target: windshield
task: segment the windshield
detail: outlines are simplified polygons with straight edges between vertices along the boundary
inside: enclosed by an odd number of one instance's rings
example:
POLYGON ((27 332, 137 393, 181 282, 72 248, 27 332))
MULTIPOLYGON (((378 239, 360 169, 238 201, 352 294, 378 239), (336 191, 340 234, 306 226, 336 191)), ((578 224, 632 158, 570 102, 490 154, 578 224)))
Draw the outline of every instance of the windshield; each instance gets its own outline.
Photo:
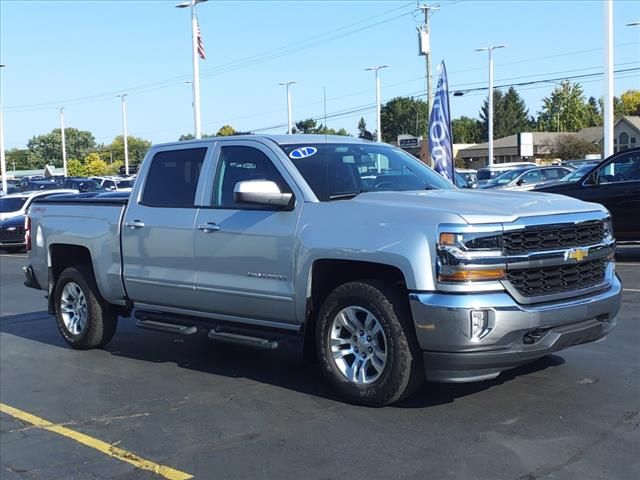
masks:
POLYGON ((4 198, 0 199, 0 213, 6 213, 19 211, 26 202, 28 197, 14 197, 12 198, 4 198))
POLYGON ((319 199, 323 201, 352 197, 360 193, 374 191, 403 191, 433 189, 451 189, 456 187, 414 157, 401 150, 385 145, 369 144, 299 144, 281 146, 319 199))
POLYGON ((575 182, 581 179, 585 175, 592 169, 594 168, 594 165, 584 165, 558 180, 561 182, 575 182))
POLYGON ((510 170, 503 173, 497 177, 492 179, 487 183, 492 184, 505 184, 510 182, 515 179, 523 173, 527 171, 526 169, 517 169, 515 170, 510 170))
POLYGON ((131 180, 119 180, 121 181, 116 181, 117 187, 120 188, 132 188, 133 186, 133 181, 131 180))

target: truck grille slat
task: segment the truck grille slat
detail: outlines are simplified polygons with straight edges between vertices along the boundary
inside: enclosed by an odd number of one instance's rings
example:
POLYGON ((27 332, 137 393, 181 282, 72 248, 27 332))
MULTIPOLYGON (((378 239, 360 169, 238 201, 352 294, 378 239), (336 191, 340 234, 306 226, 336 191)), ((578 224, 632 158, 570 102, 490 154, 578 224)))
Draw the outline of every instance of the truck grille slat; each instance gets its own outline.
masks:
POLYGON ((605 258, 582 263, 568 264, 549 267, 524 269, 520 270, 511 270, 507 272, 507 279, 520 294, 526 297, 532 297, 582 289, 597 285, 604 281, 606 266, 605 258))
POLYGON ((10 230, 6 227, 0 228, 0 242, 20 242, 24 240, 25 230, 23 226, 14 227, 10 230))
POLYGON ((503 238, 505 254, 509 255, 520 254, 533 251, 536 252, 561 248, 575 247, 591 245, 601 242, 605 237, 604 223, 600 220, 595 220, 576 225, 558 228, 557 226, 550 225, 546 225, 542 227, 531 227, 520 230, 505 233, 503 238))

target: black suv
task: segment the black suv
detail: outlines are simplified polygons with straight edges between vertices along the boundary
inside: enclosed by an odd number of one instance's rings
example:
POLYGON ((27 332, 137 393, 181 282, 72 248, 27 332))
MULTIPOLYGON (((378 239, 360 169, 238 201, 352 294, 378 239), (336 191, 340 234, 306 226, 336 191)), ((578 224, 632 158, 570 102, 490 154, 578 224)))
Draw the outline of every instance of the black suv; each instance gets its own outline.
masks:
POLYGON ((572 182, 563 182, 541 185, 535 191, 562 194, 586 201, 599 203, 605 206, 612 214, 615 236, 619 241, 640 241, 640 146, 619 152, 607 158, 587 172, 581 177, 572 182))

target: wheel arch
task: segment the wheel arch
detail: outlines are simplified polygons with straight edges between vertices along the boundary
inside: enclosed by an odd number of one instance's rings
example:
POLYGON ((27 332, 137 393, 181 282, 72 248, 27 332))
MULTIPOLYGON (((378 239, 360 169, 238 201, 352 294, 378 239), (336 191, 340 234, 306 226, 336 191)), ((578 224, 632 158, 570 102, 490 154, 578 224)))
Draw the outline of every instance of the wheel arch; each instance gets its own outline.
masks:
POLYGON ((379 280, 388 282, 407 294, 406 298, 408 303, 408 296, 407 281, 404 274, 398 267, 386 264, 366 261, 335 259, 317 259, 313 263, 309 273, 303 332, 304 337, 303 346, 303 354, 306 360, 313 360, 315 356, 315 325, 318 313, 323 302, 334 289, 345 283, 362 280, 379 280))

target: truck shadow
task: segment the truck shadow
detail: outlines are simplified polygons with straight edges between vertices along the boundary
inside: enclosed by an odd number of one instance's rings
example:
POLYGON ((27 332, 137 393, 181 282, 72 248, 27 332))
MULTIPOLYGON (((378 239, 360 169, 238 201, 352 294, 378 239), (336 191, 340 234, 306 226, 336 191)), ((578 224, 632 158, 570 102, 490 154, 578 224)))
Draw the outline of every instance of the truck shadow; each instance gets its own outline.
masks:
MULTIPOLYGON (((341 401, 340 397, 333 392, 325 381, 318 365, 303 363, 301 348, 293 344, 285 345, 274 352, 213 343, 203 334, 184 336, 147 331, 136 328, 132 319, 120 319, 117 332, 114 338, 103 350, 117 357, 152 363, 172 363, 183 368, 208 374, 234 378, 241 378, 335 401, 341 401)), ((454 402, 459 398, 493 388, 517 378, 564 364, 564 360, 555 354, 503 373, 494 380, 464 384, 427 383, 411 397, 394 405, 393 408, 413 409, 430 407, 454 402)), ((44 312, 35 312, 27 314, 0 317, 0 332, 62 349, 70 349, 59 334, 53 317, 44 312)), ((92 352, 84 352, 89 356, 92 352)))

